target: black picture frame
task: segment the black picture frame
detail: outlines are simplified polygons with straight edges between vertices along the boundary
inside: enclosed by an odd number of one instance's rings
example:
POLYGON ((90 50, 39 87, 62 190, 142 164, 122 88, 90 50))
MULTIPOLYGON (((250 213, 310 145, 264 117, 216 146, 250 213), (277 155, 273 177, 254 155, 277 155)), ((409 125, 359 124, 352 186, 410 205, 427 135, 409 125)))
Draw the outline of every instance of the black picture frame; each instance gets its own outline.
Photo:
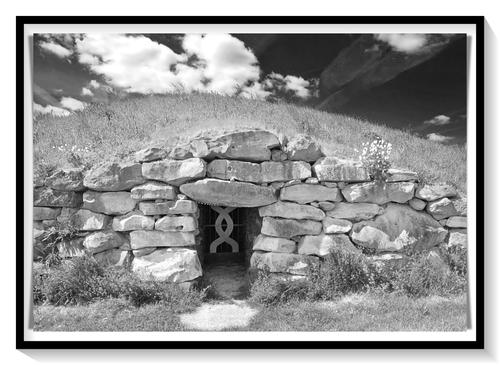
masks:
POLYGON ((16 79, 16 179, 17 183, 16 202, 16 349, 23 349, 484 349, 484 181, 484 16, 287 16, 251 16, 233 16, 229 17, 217 16, 149 16, 104 16, 100 17, 86 16, 17 16, 16 21, 16 58, 17 62, 16 79), (175 24, 331 24, 470 24, 476 26, 476 60, 477 103, 476 114, 477 126, 476 144, 477 192, 476 269, 477 306, 475 322, 477 324, 475 341, 290 341, 148 341, 27 341, 24 337, 24 292, 25 270, 23 258, 25 254, 24 239, 24 206, 25 202, 24 185, 25 180, 24 169, 25 146, 24 135, 24 119, 25 115, 24 100, 24 87, 26 76, 22 65, 26 56, 24 50, 24 26, 28 24, 163 24, 175 24))

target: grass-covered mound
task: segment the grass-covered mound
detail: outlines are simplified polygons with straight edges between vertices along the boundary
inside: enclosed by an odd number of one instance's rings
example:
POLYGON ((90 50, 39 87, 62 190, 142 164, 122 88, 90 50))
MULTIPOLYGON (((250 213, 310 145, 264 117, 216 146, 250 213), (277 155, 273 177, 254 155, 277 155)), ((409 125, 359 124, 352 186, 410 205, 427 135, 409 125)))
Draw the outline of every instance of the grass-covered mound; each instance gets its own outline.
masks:
POLYGON ((246 128, 263 128, 280 135, 291 136, 300 133, 310 134, 320 142, 325 154, 354 159, 358 158, 362 143, 371 140, 374 133, 393 144, 392 163, 394 167, 410 169, 419 173, 422 180, 448 182, 465 192, 466 188, 466 146, 439 144, 402 131, 339 114, 332 114, 290 104, 269 102, 209 94, 175 95, 133 97, 113 102, 109 105, 91 105, 82 111, 66 117, 44 116, 34 121, 34 170, 50 167, 84 163, 90 164, 117 156, 123 156, 148 146, 159 145, 175 145, 178 141, 210 130, 232 130, 246 128))

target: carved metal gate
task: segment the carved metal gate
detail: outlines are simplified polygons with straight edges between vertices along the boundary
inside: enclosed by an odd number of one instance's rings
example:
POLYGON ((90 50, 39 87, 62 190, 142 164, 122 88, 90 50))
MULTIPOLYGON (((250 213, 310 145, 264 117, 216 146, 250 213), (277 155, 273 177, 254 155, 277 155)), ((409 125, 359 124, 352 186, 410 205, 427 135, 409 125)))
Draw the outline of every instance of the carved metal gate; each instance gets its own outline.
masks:
POLYGON ((232 207, 210 206, 206 205, 201 207, 201 225, 203 228, 203 232, 205 244, 208 249, 207 251, 211 254, 225 252, 238 253, 240 249, 239 241, 244 239, 244 232, 243 215, 241 209, 232 207))

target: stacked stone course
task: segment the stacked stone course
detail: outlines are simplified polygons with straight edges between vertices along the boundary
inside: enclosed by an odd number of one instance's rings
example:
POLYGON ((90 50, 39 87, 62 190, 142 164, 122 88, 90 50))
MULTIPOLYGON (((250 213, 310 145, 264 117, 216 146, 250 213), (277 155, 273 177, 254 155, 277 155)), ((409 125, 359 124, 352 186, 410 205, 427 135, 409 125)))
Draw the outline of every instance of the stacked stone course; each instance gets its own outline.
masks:
POLYGON ((307 275, 309 268, 319 266, 326 255, 338 248, 358 252, 364 247, 375 253, 369 258, 381 262, 402 260, 404 249, 431 250, 440 245, 467 245, 466 199, 448 184, 420 184, 416 173, 390 168, 386 182, 372 181, 367 171, 358 162, 324 156, 319 145, 309 137, 302 135, 280 142, 277 136, 267 131, 251 130, 198 138, 169 150, 159 147, 152 147, 139 151, 126 160, 105 162, 86 171, 82 169, 60 169, 34 186, 34 246, 40 247, 48 228, 63 222, 79 232, 71 241, 59 244, 60 256, 67 258, 91 253, 102 264, 129 267, 143 278, 179 283, 192 283, 203 274, 198 254, 200 241, 198 204, 238 207, 258 207, 262 223, 261 231, 254 241, 250 264, 253 269, 265 269, 281 277, 292 279, 307 275))

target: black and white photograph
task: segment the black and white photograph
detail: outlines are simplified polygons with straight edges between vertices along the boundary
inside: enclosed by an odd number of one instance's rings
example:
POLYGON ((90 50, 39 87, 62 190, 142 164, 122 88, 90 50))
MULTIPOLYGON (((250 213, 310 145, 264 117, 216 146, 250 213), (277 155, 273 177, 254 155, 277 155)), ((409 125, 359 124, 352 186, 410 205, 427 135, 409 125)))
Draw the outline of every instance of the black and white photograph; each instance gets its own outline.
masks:
POLYGON ((247 20, 171 22, 167 16, 161 23, 74 22, 65 17, 53 23, 25 20, 20 47, 24 52, 23 105, 24 121, 24 237, 18 237, 18 263, 22 265, 23 341, 74 341, 84 345, 86 341, 134 341, 132 347, 142 341, 168 343, 197 341, 254 342, 299 341, 342 347, 341 341, 357 343, 359 347, 377 347, 370 341, 406 341, 409 347, 437 347, 479 347, 482 325, 479 274, 482 270, 481 195, 476 194, 483 177, 476 172, 477 138, 482 138, 481 97, 475 92, 482 82, 482 17, 471 17, 455 24, 445 17, 413 21, 336 23, 335 17, 313 24, 309 18, 287 23, 280 18, 259 25, 247 20))

